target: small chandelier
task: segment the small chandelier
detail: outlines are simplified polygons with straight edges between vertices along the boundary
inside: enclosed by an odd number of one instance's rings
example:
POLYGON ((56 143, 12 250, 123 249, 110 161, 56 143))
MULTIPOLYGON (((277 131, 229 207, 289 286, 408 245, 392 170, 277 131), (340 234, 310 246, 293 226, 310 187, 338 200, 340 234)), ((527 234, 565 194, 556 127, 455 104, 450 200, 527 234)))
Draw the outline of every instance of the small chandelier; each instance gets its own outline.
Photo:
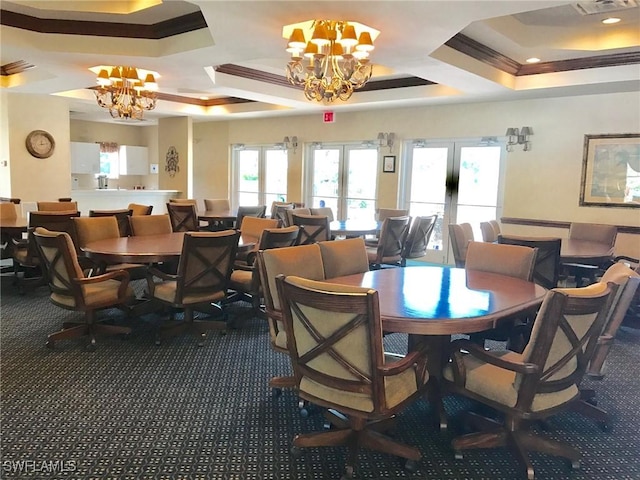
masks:
POLYGON ((302 28, 294 28, 291 33, 286 51, 291 53, 291 59, 286 68, 287 79, 294 85, 303 87, 307 100, 329 103, 337 99, 345 101, 349 99, 354 91, 364 86, 372 76, 372 65, 369 60, 369 54, 374 48, 372 37, 375 38, 380 32, 354 22, 327 20, 316 20, 311 23, 313 32, 308 43, 302 28), (363 29, 357 37, 355 24, 363 29), (302 65, 305 58, 309 60, 307 66, 302 65))
POLYGON ((154 74, 150 72, 143 72, 144 80, 141 80, 137 68, 125 66, 113 66, 109 74, 106 68, 101 68, 97 77, 98 87, 95 92, 97 102, 100 107, 108 109, 113 118, 133 119, 142 120, 144 111, 155 109, 157 99, 156 92, 158 88, 154 74))

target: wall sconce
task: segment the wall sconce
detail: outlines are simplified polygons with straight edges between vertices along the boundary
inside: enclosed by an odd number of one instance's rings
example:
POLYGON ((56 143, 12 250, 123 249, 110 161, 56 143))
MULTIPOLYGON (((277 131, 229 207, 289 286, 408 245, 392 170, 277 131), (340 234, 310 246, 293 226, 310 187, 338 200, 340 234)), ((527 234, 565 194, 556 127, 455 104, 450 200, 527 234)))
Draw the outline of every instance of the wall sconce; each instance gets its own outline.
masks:
POLYGON ((506 149, 508 152, 512 152, 515 145, 523 145, 523 151, 530 151, 532 147, 529 137, 533 135, 533 131, 532 127, 525 126, 520 129, 511 127, 507 129, 506 133, 507 139, 506 149))
POLYGON ((285 136, 283 140, 284 149, 288 150, 293 149, 294 153, 295 153, 298 146, 298 140, 297 136, 291 136, 293 137, 285 136))
POLYGON ((377 136, 378 145, 381 147, 388 147, 390 152, 392 152, 395 140, 395 135, 393 132, 387 133, 383 132, 379 132, 377 136))

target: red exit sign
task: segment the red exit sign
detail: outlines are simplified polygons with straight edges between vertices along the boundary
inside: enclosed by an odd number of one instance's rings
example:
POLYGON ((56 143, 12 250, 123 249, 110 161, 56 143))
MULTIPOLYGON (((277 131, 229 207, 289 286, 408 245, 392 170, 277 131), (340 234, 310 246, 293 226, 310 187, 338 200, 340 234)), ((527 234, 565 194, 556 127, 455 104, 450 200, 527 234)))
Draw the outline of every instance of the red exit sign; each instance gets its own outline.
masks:
POLYGON ((328 112, 324 112, 323 115, 323 123, 333 123, 335 122, 335 118, 333 110, 328 112))

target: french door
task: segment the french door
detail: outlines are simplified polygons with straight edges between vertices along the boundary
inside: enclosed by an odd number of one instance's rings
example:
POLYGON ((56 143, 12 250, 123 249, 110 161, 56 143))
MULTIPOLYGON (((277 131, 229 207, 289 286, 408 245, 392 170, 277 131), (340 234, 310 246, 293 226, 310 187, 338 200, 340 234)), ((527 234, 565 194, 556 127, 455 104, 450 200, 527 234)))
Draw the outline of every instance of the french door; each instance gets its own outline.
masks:
POLYGON ((319 146, 309 145, 309 160, 305 173, 306 185, 306 205, 314 207, 332 207, 336 219, 345 220, 370 220, 374 218, 376 205, 377 192, 378 152, 377 148, 354 145, 319 146))
POLYGON ((233 207, 244 206, 265 205, 270 206, 273 201, 286 201, 287 189, 288 153, 284 149, 271 147, 246 147, 234 150, 233 159, 233 168, 232 203, 233 207))
POLYGON ((435 263, 453 263, 448 234, 448 224, 467 222, 473 226, 475 238, 482 239, 478 223, 482 221, 498 218, 501 213, 502 185, 502 163, 505 149, 498 145, 486 145, 470 141, 458 141, 454 142, 423 142, 407 143, 407 153, 403 177, 402 202, 412 216, 437 214, 438 218, 429 245, 425 260, 435 263))

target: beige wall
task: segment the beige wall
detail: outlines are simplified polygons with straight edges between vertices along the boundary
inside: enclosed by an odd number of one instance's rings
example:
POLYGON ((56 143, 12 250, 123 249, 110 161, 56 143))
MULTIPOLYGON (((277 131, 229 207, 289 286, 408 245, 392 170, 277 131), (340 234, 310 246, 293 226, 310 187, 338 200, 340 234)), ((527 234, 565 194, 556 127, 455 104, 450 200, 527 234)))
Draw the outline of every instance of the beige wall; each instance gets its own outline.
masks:
MULTIPOLYGON (((302 188, 304 145, 316 141, 352 142, 375 139, 378 132, 395 132, 397 139, 393 154, 398 156, 398 174, 380 175, 379 206, 390 207, 397 203, 399 173, 402 169, 402 142, 413 139, 477 138, 484 136, 503 136, 507 127, 532 126, 534 131, 532 152, 524 152, 519 148, 507 155, 503 216, 549 220, 595 222, 640 226, 640 212, 634 209, 589 207, 579 207, 579 198, 584 134, 640 132, 640 92, 515 101, 393 109, 349 113, 337 112, 335 124, 323 124, 320 112, 312 115, 283 117, 276 119, 252 119, 190 124, 187 118, 163 119, 158 127, 135 127, 139 132, 131 135, 150 148, 150 158, 157 158, 160 171, 158 188, 181 190, 186 197, 189 186, 187 171, 190 154, 193 158, 192 195, 197 198, 228 198, 230 145, 235 143, 254 144, 272 144, 281 142, 284 136, 298 136, 300 145, 296 153, 291 152, 288 176, 288 195, 291 200, 302 200, 302 188), (174 141, 180 155, 180 173, 172 180, 164 171, 166 150, 174 141)), ((12 191, 0 190, 2 196, 20 196, 26 199, 41 198, 41 191, 47 191, 47 198, 69 195, 68 140, 96 141, 106 138, 88 134, 95 128, 84 122, 71 122, 71 135, 65 125, 69 125, 67 109, 62 98, 10 95, 7 109, 10 126, 10 162, 13 167, 24 162, 30 166, 11 172, 12 191), (56 153, 48 162, 31 158, 23 147, 26 134, 37 127, 51 132, 58 142, 56 153)), ((635 236, 620 234, 616 252, 640 257, 640 244, 635 236)), ((567 231, 503 225, 507 233, 566 235, 567 231)), ((134 140, 120 130, 134 127, 118 126, 113 141, 134 140)), ((97 130, 104 133, 104 124, 100 123, 97 130)))
POLYGON ((175 147, 178 154, 178 171, 172 176, 165 171, 166 159, 161 162, 159 168, 159 188, 165 190, 177 190, 182 193, 179 196, 183 198, 192 198, 193 158, 193 131, 191 118, 187 117, 175 117, 173 118, 165 118, 159 120, 158 129, 158 150, 160 156, 165 156, 171 147, 175 147))
MULTIPOLYGON (((20 198, 24 201, 51 200, 69 196, 71 188, 70 173, 70 126, 69 111, 66 100, 60 97, 41 95, 13 94, 6 97, 7 121, 10 126, 8 137, 10 191, 2 190, 0 196, 10 196, 20 198), (32 130, 45 130, 52 135, 56 143, 53 155, 45 159, 35 158, 28 153, 25 146, 25 138, 32 130)), ((6 181, 2 181, 0 188, 6 188, 6 181)))

